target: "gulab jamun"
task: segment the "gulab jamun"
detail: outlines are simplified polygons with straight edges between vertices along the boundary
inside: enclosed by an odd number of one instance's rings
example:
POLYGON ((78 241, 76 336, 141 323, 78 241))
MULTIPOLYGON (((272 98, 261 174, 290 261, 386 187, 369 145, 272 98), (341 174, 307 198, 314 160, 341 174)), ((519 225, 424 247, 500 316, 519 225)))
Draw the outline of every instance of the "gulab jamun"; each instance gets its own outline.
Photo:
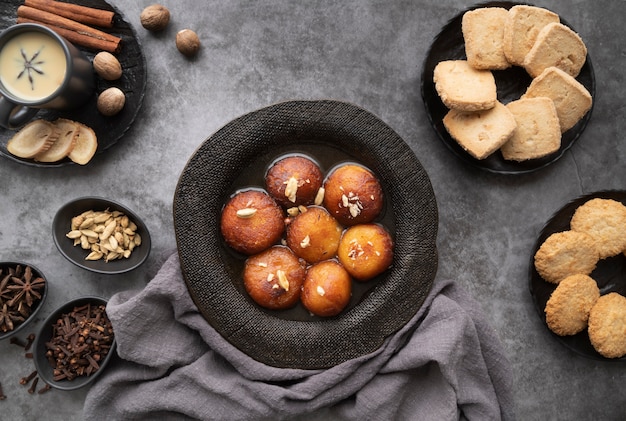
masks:
POLYGON ((342 225, 349 226, 371 222, 381 213, 384 203, 382 186, 374 174, 364 166, 349 163, 341 165, 330 172, 324 184, 324 206, 342 225))
POLYGON ((317 206, 308 206, 305 212, 299 214, 291 221, 287 227, 286 236, 286 245, 298 256, 304 259, 309 263, 314 263, 334 257, 337 251, 343 228, 324 208, 317 206))
POLYGON ((318 316, 325 317, 335 316, 345 309, 350 300, 351 294, 351 277, 341 264, 335 260, 325 260, 309 267, 303 284, 301 296, 301 301, 304 307, 313 314, 318 316))
POLYGON ((341 238, 337 254, 340 262, 354 279, 358 281, 367 281, 382 273, 390 267, 393 261, 393 251, 394 245, 393 240, 389 232, 382 226, 378 224, 372 223, 370 224, 362 224, 356 225, 345 230, 341 238))
POLYGON ((226 244, 235 250, 246 255, 252 255, 260 252, 277 243, 280 239, 285 229, 283 210, 267 193, 259 190, 248 190, 236 193, 228 202, 222 211, 220 229, 226 244))
POLYGON ((265 308, 273 310, 281 310, 291 308, 299 301, 302 287, 306 273, 306 263, 293 254, 289 249, 283 246, 277 245, 246 259, 243 276, 244 286, 247 292, 256 303, 265 308))
POLYGON ((313 204, 317 194, 323 183, 323 175, 319 166, 312 160, 304 156, 294 155, 282 158, 276 161, 268 170, 265 178, 266 188, 268 192, 278 204, 286 208, 294 207, 302 205, 306 206, 313 204))

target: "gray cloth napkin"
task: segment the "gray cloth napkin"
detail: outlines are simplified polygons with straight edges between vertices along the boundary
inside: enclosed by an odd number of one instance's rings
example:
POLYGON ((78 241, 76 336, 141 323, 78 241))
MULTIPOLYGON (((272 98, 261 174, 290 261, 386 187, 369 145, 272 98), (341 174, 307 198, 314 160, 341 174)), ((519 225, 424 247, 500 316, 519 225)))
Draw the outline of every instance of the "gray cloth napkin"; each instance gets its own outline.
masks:
POLYGON ((437 281, 421 309, 402 329, 390 337, 377 351, 324 370, 283 369, 262 364, 235 348, 215 331, 198 311, 188 293, 183 279, 177 254, 172 254, 144 290, 117 293, 110 299, 107 310, 116 334, 118 358, 101 375, 87 394, 84 410, 85 420, 188 420, 228 420, 301 419, 314 413, 324 413, 324 419, 351 420, 509 420, 514 419, 510 365, 500 342, 476 302, 454 282, 437 281))

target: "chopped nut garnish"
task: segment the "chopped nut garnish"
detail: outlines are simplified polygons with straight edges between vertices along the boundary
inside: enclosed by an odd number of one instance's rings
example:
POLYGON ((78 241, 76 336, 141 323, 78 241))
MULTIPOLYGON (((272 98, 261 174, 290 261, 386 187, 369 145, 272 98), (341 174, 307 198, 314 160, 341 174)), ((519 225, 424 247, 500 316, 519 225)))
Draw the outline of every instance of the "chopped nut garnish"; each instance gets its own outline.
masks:
POLYGON ((361 212, 363 206, 358 195, 351 192, 347 195, 343 194, 341 198, 343 207, 348 208, 350 213, 352 217, 357 217, 361 212))
POLYGON ((314 200, 314 204, 318 206, 322 205, 324 198, 325 194, 325 190, 324 187, 321 187, 319 188, 314 200))
POLYGON ((302 248, 306 248, 310 246, 310 236, 308 235, 304 237, 304 238, 300 243, 300 247, 302 248))
POLYGON ((276 275, 277 273, 278 283, 285 291, 289 291, 289 282, 284 271, 280 270, 277 270, 276 275))
POLYGON ((324 296, 325 295, 325 291, 324 288, 318 285, 316 289, 317 293, 321 296, 324 296))
POLYGON ((249 218, 255 215, 257 211, 257 209, 248 207, 248 208, 239 209, 236 213, 237 217, 242 218, 249 218))
POLYGON ((286 183, 285 191, 284 193, 288 200, 295 203, 298 187, 298 182, 297 178, 293 177, 290 177, 286 183))
POLYGON ((293 217, 297 216, 300 212, 299 208, 294 206, 294 207, 289 208, 287 209, 287 213, 288 215, 293 217))

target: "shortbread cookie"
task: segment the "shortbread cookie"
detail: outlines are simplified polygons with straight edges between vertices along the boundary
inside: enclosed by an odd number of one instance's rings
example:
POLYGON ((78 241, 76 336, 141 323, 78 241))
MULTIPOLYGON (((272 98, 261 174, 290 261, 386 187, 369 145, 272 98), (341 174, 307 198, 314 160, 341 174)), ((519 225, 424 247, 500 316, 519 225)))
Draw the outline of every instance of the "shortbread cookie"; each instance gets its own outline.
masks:
POLYGON ((49 149, 41 153, 37 154, 34 158, 36 161, 49 163, 59 161, 67 156, 75 146, 78 133, 78 123, 67 119, 60 118, 54 121, 53 124, 58 136, 49 149))
POLYGON ((556 108, 561 128, 561 132, 565 132, 577 124, 591 108, 592 104, 592 97, 586 88, 574 78, 562 70, 555 67, 549 67, 543 71, 540 75, 533 79, 522 98, 548 97, 552 99, 556 108))
POLYGON ((501 152, 505 160, 523 161, 545 157, 559 150, 561 143, 561 134, 558 116, 554 103, 550 98, 543 97, 516 100, 505 105, 513 115, 517 123, 517 127, 512 136, 501 148, 501 152))
POLYGON ((611 257, 619 254, 626 249, 626 207, 620 202, 610 199, 595 198, 586 202, 577 208, 570 222, 570 229, 574 231, 586 233, 594 238, 599 255, 601 259, 611 257))
POLYGON ((446 107, 461 111, 476 111, 485 110, 493 108, 497 100, 497 95, 495 79, 490 70, 477 70, 470 66, 466 60, 450 60, 440 62, 435 66, 433 79, 437 93, 446 107))
POLYGON ((462 18, 462 31, 465 44, 465 50, 468 63, 474 68, 478 69, 495 70, 500 70, 505 69, 511 66, 504 54, 503 47, 503 39, 504 23, 508 15, 508 10, 500 7, 484 7, 465 12, 462 18))
POLYGON ((549 328, 559 336, 574 335, 584 330, 587 326, 590 311, 600 296, 600 291, 596 281, 589 276, 581 274, 575 274, 567 277, 563 279, 552 293, 545 307, 546 322, 549 328))
POLYGON ((31 158, 49 149, 57 138, 54 135, 54 126, 49 121, 38 119, 29 123, 22 128, 7 142, 7 151, 20 158, 31 158))
POLYGON ((466 112, 455 110, 450 110, 443 119, 444 126, 450 134, 462 148, 475 158, 480 160, 486 158, 501 147, 505 143, 510 139, 517 125, 511 112, 501 102, 496 102, 495 106, 491 109, 483 111, 470 112, 466 112))
POLYGON ((533 46, 539 33, 548 23, 561 21, 557 14, 545 9, 539 7, 524 5, 514 5, 510 10, 504 24, 503 33, 503 47, 504 53, 507 59, 511 64, 522 66, 526 56, 533 46))
POLYGON ((544 241, 535 254, 534 259, 534 264, 537 271, 542 278, 548 282, 557 284, 566 277, 577 274, 589 275, 596 267, 599 258, 599 254, 595 246, 594 239, 587 234, 580 232, 569 230, 552 234, 544 241))
POLYGON ((612 292, 600 297, 592 308, 590 312, 588 323, 588 332, 591 343, 597 352, 607 358, 620 358, 626 355, 626 297, 614 292, 612 292))
POLYGON ((560 23, 553 22, 548 24, 540 31, 535 43, 527 55, 524 60, 523 66, 531 77, 538 77, 546 68, 554 66, 564 71, 573 77, 577 77, 586 60, 587 49, 583 41, 579 35, 568 27, 560 23))

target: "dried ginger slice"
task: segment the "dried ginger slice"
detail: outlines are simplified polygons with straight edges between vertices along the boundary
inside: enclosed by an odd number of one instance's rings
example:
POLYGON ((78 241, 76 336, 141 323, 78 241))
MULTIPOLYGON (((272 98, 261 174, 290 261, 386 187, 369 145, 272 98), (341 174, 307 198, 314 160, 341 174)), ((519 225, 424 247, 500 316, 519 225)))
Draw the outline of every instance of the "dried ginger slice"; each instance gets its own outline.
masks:
POLYGON ((56 136, 54 136, 54 125, 47 120, 38 119, 29 123, 17 132, 7 143, 7 150, 12 154, 21 158, 31 158, 49 149, 56 140, 56 136))
POLYGON ((78 123, 79 130, 76 139, 76 144, 68 156, 72 161, 78 164, 83 165, 87 164, 95 154, 98 146, 97 137, 93 129, 82 123, 78 123))
POLYGON ((36 161, 49 163, 59 161, 67 156, 75 146, 79 131, 78 123, 67 119, 60 118, 54 121, 53 124, 58 137, 49 149, 38 154, 34 158, 36 161))

